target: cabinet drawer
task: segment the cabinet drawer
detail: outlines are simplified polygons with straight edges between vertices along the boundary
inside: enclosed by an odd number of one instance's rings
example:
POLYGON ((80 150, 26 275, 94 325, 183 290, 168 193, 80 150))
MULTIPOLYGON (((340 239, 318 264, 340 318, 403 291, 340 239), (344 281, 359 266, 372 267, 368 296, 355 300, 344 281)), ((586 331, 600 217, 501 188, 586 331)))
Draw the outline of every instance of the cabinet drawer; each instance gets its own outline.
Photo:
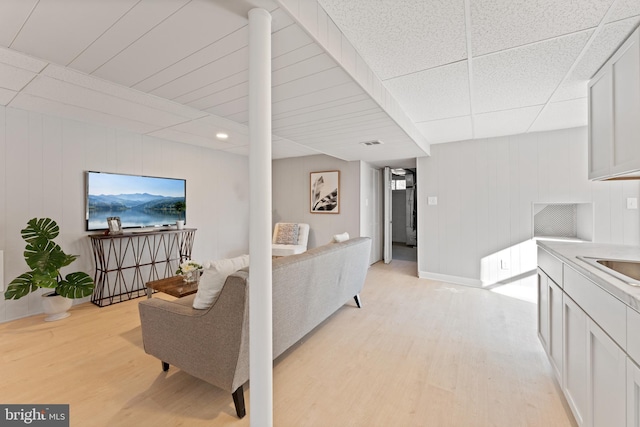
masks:
POLYGON ((598 286, 565 264, 563 273, 564 277, 564 290, 596 323, 624 349, 626 347, 627 323, 626 305, 598 286))
POLYGON ((627 347, 626 349, 629 356, 638 364, 640 364, 640 313, 627 306, 627 347))
POLYGON ((562 262, 558 259, 542 248, 538 247, 538 265, 558 286, 563 287, 563 277, 562 262))

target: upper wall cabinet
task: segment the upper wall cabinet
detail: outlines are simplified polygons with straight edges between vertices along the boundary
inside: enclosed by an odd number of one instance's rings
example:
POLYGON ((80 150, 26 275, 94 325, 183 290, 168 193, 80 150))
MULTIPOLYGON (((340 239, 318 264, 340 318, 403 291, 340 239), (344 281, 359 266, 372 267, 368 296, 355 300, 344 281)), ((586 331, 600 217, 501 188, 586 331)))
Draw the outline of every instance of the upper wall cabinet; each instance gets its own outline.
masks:
POLYGON ((640 27, 627 40, 593 78, 589 83, 589 179, 601 180, 634 177, 640 178, 640 27))

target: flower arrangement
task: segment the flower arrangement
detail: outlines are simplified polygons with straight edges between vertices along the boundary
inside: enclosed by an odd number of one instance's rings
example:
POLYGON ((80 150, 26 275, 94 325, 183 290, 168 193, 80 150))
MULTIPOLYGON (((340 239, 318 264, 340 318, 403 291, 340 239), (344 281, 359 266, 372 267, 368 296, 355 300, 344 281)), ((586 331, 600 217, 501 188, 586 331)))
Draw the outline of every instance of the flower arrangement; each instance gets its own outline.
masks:
POLYGON ((181 275, 186 283, 198 282, 200 277, 200 270, 202 269, 202 265, 192 260, 188 260, 180 264, 176 272, 177 275, 181 275))

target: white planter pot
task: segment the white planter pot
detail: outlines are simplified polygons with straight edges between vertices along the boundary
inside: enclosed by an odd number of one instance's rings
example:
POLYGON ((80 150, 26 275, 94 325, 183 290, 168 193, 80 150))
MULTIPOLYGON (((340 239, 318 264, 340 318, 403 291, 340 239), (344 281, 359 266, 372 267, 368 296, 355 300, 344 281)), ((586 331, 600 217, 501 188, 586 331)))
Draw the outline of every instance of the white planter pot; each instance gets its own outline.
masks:
POLYGON ((55 292, 50 292, 42 295, 44 313, 48 316, 43 320, 48 321, 54 321, 63 319, 71 315, 68 312, 72 305, 72 300, 68 298, 58 295, 53 295, 55 292))
POLYGON ((178 230, 182 230, 184 227, 185 221, 183 220, 178 220, 177 219, 176 224, 178 230))

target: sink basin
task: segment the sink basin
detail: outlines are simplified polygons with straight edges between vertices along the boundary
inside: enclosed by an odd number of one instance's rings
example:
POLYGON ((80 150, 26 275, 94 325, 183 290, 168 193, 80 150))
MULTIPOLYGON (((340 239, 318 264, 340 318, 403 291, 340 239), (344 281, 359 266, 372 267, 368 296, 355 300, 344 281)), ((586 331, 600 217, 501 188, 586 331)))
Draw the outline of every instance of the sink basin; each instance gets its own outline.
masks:
POLYGON ((578 258, 615 277, 633 286, 640 286, 640 261, 630 260, 623 260, 578 256, 578 258))

